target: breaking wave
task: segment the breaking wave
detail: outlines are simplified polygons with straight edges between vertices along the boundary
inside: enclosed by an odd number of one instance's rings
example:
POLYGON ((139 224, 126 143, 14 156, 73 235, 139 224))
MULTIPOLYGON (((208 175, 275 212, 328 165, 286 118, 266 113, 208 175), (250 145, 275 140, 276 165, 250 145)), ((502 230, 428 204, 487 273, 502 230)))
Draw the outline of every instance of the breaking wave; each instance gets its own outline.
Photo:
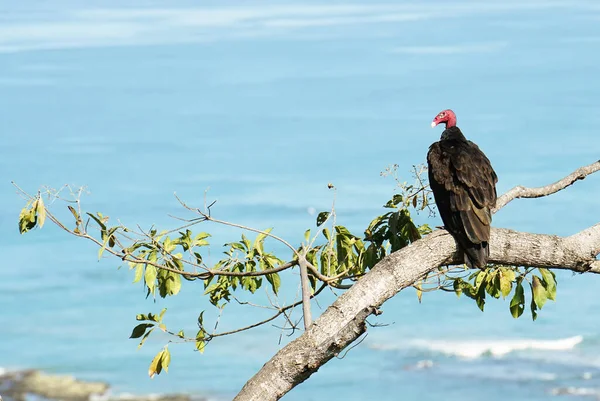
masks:
POLYGON ((406 370, 418 370, 429 369, 433 367, 435 363, 431 360, 427 359, 428 360, 420 360, 418 361, 414 364, 405 366, 403 369, 406 370))
POLYGON ((554 388, 549 392, 553 395, 558 396, 564 395, 571 396, 580 396, 593 397, 600 398, 600 389, 598 388, 571 387, 559 387, 558 388, 554 388))
POLYGON ((377 344, 371 344, 370 347, 374 349, 385 350, 395 349, 396 350, 410 348, 415 349, 419 349, 467 359, 473 359, 486 356, 501 357, 515 351, 535 350, 550 351, 563 351, 572 349, 583 341, 583 336, 574 336, 566 338, 554 340, 517 339, 503 340, 488 340, 458 341, 436 340, 415 340, 403 346, 399 347, 377 344))

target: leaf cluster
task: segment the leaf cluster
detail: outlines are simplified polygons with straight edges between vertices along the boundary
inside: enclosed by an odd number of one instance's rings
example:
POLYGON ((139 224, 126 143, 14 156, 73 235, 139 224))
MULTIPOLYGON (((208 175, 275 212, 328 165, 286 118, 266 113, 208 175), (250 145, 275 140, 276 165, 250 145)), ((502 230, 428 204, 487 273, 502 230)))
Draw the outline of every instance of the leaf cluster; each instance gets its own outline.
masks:
POLYGON ((46 209, 42 197, 38 195, 35 199, 30 199, 20 213, 18 222, 20 234, 23 234, 31 230, 37 226, 42 229, 46 219, 46 209))
POLYGON ((265 251, 264 242, 271 230, 270 228, 258 234, 252 242, 242 233, 240 241, 225 244, 228 249, 223 253, 226 257, 217 262, 213 269, 233 274, 227 275, 211 276, 204 280, 205 295, 209 295, 209 300, 214 306, 223 307, 225 302, 230 302, 231 292, 241 289, 253 294, 263 285, 263 277, 267 280, 273 293, 277 295, 282 280, 277 272, 260 274, 271 271, 285 263, 273 253, 265 251))
MULTIPOLYGON (((325 227, 325 223, 331 218, 331 212, 322 212, 318 214, 316 224, 324 238, 325 242, 319 245, 303 248, 308 262, 317 268, 321 275, 309 274, 313 291, 323 276, 335 279, 328 283, 340 286, 345 279, 354 280, 376 265, 380 260, 388 254, 402 248, 428 234, 431 230, 428 225, 416 226, 411 217, 409 209, 413 204, 404 202, 405 197, 401 194, 395 194, 383 207, 391 210, 373 219, 365 230, 362 236, 354 235, 347 227, 340 225, 334 225, 330 228, 325 227)), ((310 236, 310 230, 305 233, 307 243, 310 236)))
POLYGON ((537 319, 537 313, 545 304, 547 300, 555 300, 557 284, 554 272, 544 268, 532 269, 526 269, 508 266, 491 266, 484 270, 478 270, 465 277, 453 277, 447 274, 446 279, 451 283, 451 287, 458 297, 462 294, 475 301, 480 310, 484 311, 486 295, 496 299, 501 297, 505 299, 512 293, 509 309, 512 316, 516 319, 523 314, 526 305, 525 292, 524 286, 528 283, 531 291, 530 309, 533 321, 537 319), (538 271, 539 275, 533 274, 534 269, 538 271))

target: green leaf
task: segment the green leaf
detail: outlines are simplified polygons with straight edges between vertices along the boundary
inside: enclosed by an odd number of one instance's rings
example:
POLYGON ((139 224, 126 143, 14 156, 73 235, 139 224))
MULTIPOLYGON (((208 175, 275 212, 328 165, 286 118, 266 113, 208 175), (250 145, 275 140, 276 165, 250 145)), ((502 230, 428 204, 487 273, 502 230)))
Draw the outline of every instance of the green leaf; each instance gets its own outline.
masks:
POLYGON ((418 229, 421 235, 426 235, 432 232, 432 231, 431 227, 427 224, 424 224, 420 226, 419 225, 418 229))
POLYGON ((521 316, 524 310, 525 301, 524 296, 524 290, 522 284, 522 277, 517 278, 517 283, 514 295, 510 303, 510 310, 513 317, 517 318, 521 316))
POLYGON ((308 244, 310 237, 310 229, 308 229, 309 230, 306 230, 304 235, 304 239, 308 244))
POLYGON ((416 292, 419 303, 421 303, 422 299, 422 291, 421 287, 422 281, 420 281, 415 285, 416 291, 416 292))
POLYGON ((515 271, 509 268, 501 267, 500 269, 502 276, 506 276, 509 281, 514 282, 516 278, 516 274, 515 271))
POLYGON ((317 217, 316 223, 317 227, 323 224, 328 218, 330 214, 330 212, 329 212, 323 211, 325 212, 320 212, 317 217))
POLYGON ((106 250, 109 241, 109 237, 104 236, 106 237, 105 238, 104 242, 102 246, 98 251, 98 259, 100 260, 104 251, 106 250))
POLYGON ((488 273, 486 288, 487 293, 491 296, 495 298, 499 298, 501 293, 500 287, 501 283, 500 278, 498 271, 494 271, 490 274, 488 273))
POLYGON ((453 284, 453 288, 458 298, 459 298, 463 291, 462 284, 464 281, 460 278, 458 278, 454 280, 453 284))
POLYGON ((162 368, 168 373, 168 368, 171 360, 171 356, 168 347, 165 347, 163 353, 162 359, 161 360, 162 364, 162 368))
POLYGON ((154 358, 149 366, 148 375, 152 378, 156 375, 161 373, 162 369, 162 359, 164 354, 164 350, 161 350, 154 358))
POLYGON ((545 268, 538 268, 541 274, 544 282, 547 293, 547 298, 554 301, 556 296, 556 284, 555 273, 545 268))
POLYGON ((205 246, 209 245, 209 242, 205 239, 211 237, 211 234, 205 232, 201 232, 203 233, 199 233, 194 239, 194 243, 193 241, 194 246, 205 246))
POLYGON ((163 308, 160 313, 158 317, 158 321, 161 322, 163 317, 167 310, 167 308, 163 308))
POLYGON ((399 194, 395 194, 391 200, 387 202, 384 206, 386 208, 396 208, 397 206, 398 205, 403 202, 403 198, 402 195, 399 194))
POLYGON ((144 274, 144 265, 139 263, 136 263, 135 266, 135 273, 133 283, 136 283, 140 281, 144 274))
POLYGON ((537 307, 535 302, 534 299, 532 299, 530 305, 532 316, 533 321, 535 321, 537 318, 537 307))
POLYGON ((77 211, 73 207, 69 205, 68 208, 74 217, 76 221, 76 225, 79 225, 81 221, 81 219, 77 211))
POLYGON ((163 242, 163 247, 165 252, 167 253, 171 253, 176 247, 177 246, 174 241, 171 240, 170 237, 166 237, 164 241, 163 242))
POLYGON ((502 295, 504 299, 509 295, 512 289, 512 280, 510 280, 510 276, 501 271, 500 276, 499 274, 500 280, 500 290, 502 295))
POLYGON ((170 295, 177 295, 179 292, 181 288, 181 275, 179 274, 170 272, 170 273, 167 278, 166 284, 167 292, 170 295))
POLYGON ((479 292, 481 285, 483 285, 487 276, 487 272, 482 270, 477 273, 474 284, 475 290, 477 292, 479 292))
POLYGON ((100 227, 103 230, 101 231, 105 231, 106 229, 106 225, 100 220, 103 218, 101 213, 98 212, 99 218, 88 212, 86 214, 92 218, 100 227))
POLYGON ((263 255, 263 244, 265 239, 272 230, 272 228, 269 228, 258 234, 254 242, 253 248, 256 250, 259 255, 263 255))
MULTIPOLYGON (((159 293, 161 297, 176 295, 181 289, 181 275, 164 269, 160 269, 158 273, 158 283, 159 293)), ((167 265, 172 268, 178 268, 175 264, 167 261, 167 265)))
POLYGON ((202 311, 199 315, 197 320, 198 324, 198 326, 202 328, 203 326, 203 317, 204 311, 202 311))
POLYGON ((38 202, 34 202, 32 207, 29 209, 29 202, 21 211, 19 217, 19 230, 20 234, 23 234, 35 227, 37 218, 35 211, 37 203, 38 202))
POLYGON ((145 278, 146 285, 151 293, 154 293, 155 283, 157 276, 157 270, 155 266, 147 264, 146 266, 144 278, 145 278))
POLYGON ((274 294, 277 295, 279 287, 280 287, 281 281, 280 277, 278 273, 273 273, 265 276, 268 282, 271 284, 274 294))
MULTIPOLYGON (((333 276, 338 269, 338 260, 335 254, 331 249, 327 248, 321 252, 320 263, 321 261, 321 273, 327 276, 333 276)), ((308 258, 310 252, 307 256, 307 260, 311 261, 308 258)), ((314 265, 316 263, 310 262, 314 265)))
POLYGON ((208 241, 204 240, 207 238, 211 236, 211 235, 205 232, 202 232, 198 234, 194 239, 193 245, 196 246, 205 246, 209 245, 208 241))
POLYGON ((183 330, 180 330, 177 334, 177 336, 181 338, 185 338, 185 335, 183 330))
POLYGON ((241 279, 242 287, 246 290, 250 291, 253 294, 258 289, 260 285, 259 281, 260 280, 255 277, 242 277, 241 279))
POLYGON ((113 248, 115 246, 116 242, 116 238, 114 234, 114 232, 119 228, 117 227, 113 227, 109 232, 108 240, 108 244, 110 248, 113 248))
POLYGON ((153 324, 148 324, 145 323, 137 325, 133 330, 132 333, 129 338, 131 339, 134 338, 138 338, 143 336, 148 328, 153 327, 153 324))
POLYGON ((385 221, 386 217, 389 213, 387 213, 384 215, 378 216, 370 222, 369 226, 365 231, 365 239, 369 241, 373 241, 378 243, 383 241, 383 232, 385 231, 385 227, 382 227, 385 221))
POLYGON ((142 338, 139 344, 138 345, 138 349, 140 349, 141 348, 148 337, 152 332, 154 329, 154 327, 152 328, 146 332, 142 338))
POLYGON ((235 243, 228 243, 224 245, 229 246, 233 249, 236 250, 238 250, 244 252, 246 252, 246 249, 243 244, 238 242, 233 242, 235 243))
POLYGON ((188 228, 185 233, 179 232, 180 235, 179 242, 184 250, 184 251, 188 251, 192 246, 191 232, 188 228))
POLYGON ((243 234, 242 235, 242 242, 245 247, 245 250, 248 251, 251 249, 251 244, 247 237, 243 234))
POLYGON ((195 346, 197 351, 198 351, 203 354, 206 343, 204 342, 205 337, 204 332, 201 328, 197 333, 195 346))
POLYGON ((531 287, 532 291, 533 299, 538 308, 542 309, 547 300, 547 292, 542 283, 541 279, 537 276, 533 275, 532 280, 531 287))
POLYGON ((46 211, 44 203, 42 198, 40 196, 37 201, 36 208, 37 220, 37 224, 39 228, 42 228, 44 224, 46 217, 46 211))
POLYGON ((485 299, 485 287, 482 286, 480 291, 477 295, 476 299, 476 303, 479 308, 482 312, 484 311, 485 299))

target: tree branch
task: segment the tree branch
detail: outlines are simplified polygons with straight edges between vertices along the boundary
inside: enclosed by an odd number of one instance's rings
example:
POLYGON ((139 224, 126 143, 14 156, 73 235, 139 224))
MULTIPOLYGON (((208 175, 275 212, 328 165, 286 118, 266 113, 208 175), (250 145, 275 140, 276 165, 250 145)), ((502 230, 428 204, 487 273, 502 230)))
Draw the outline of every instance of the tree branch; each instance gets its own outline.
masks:
MULTIPOLYGON (((284 347, 262 367, 260 371, 246 383, 233 401, 276 401, 297 385, 307 379, 321 366, 334 357, 366 331, 366 318, 387 300, 403 289, 412 285, 440 266, 462 263, 462 257, 452 236, 444 230, 437 230, 421 240, 387 256, 343 294, 318 318, 304 334, 284 347)), ((600 223, 569 237, 528 233, 496 228, 491 229, 489 262, 499 264, 566 269, 578 272, 600 273, 600 261, 595 261, 600 249, 600 223)), ((558 191, 600 169, 600 161, 574 171, 576 172, 547 187, 537 188, 516 187, 499 198, 495 212, 515 198, 544 196, 558 191)))
POLYGON ((307 250, 303 250, 298 259, 300 270, 301 283, 302 303, 304 326, 306 331, 312 324, 312 317, 310 305, 311 294, 310 293, 310 285, 308 276, 307 261, 305 257, 306 251, 307 250))
MULTIPOLYGON (((427 273, 443 265, 461 263, 462 259, 457 251, 455 241, 446 231, 438 230, 430 235, 386 257, 350 289, 339 297, 311 326, 303 335, 280 350, 243 388, 233 401, 264 401, 277 400, 298 384, 304 381, 322 365, 335 356, 366 331, 365 319, 387 300, 403 289, 424 278, 427 273)), ((490 244, 490 263, 565 269, 580 272, 600 273, 599 263, 592 259, 591 251, 600 245, 600 223, 593 227, 594 235, 588 235, 586 243, 576 244, 575 238, 581 239, 579 235, 563 238, 551 235, 534 234, 502 229, 492 229, 490 244)))
POLYGON ((516 186, 501 196, 497 201, 493 213, 496 212, 513 200, 519 198, 537 198, 553 194, 571 185, 577 181, 583 179, 589 175, 600 170, 600 160, 586 166, 582 167, 560 180, 552 184, 543 187, 531 188, 520 186, 516 186))

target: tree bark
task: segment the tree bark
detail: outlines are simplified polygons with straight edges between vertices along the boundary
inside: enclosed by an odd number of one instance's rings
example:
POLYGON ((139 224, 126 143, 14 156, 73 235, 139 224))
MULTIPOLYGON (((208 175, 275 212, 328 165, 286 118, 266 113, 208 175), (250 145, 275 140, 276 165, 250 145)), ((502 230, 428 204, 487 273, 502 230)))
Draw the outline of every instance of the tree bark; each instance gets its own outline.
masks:
MULTIPOLYGON (((427 273, 441 266, 462 263, 462 257, 452 236, 444 230, 437 230, 421 240, 387 256, 331 305, 310 327, 304 334, 284 347, 262 367, 260 371, 245 384, 233 401, 273 401, 279 399, 297 385, 302 382, 366 331, 365 319, 387 300, 403 289, 424 278, 427 273)), ((493 228, 491 232, 489 262, 499 264, 566 269, 578 272, 600 273, 600 264, 595 259, 600 251, 600 223, 569 237, 526 233, 505 229, 493 228)), ((504 206, 514 198, 543 196, 555 192, 600 169, 600 161, 584 167, 562 180, 546 187, 532 189, 516 187, 499 199, 499 207, 504 206)))

